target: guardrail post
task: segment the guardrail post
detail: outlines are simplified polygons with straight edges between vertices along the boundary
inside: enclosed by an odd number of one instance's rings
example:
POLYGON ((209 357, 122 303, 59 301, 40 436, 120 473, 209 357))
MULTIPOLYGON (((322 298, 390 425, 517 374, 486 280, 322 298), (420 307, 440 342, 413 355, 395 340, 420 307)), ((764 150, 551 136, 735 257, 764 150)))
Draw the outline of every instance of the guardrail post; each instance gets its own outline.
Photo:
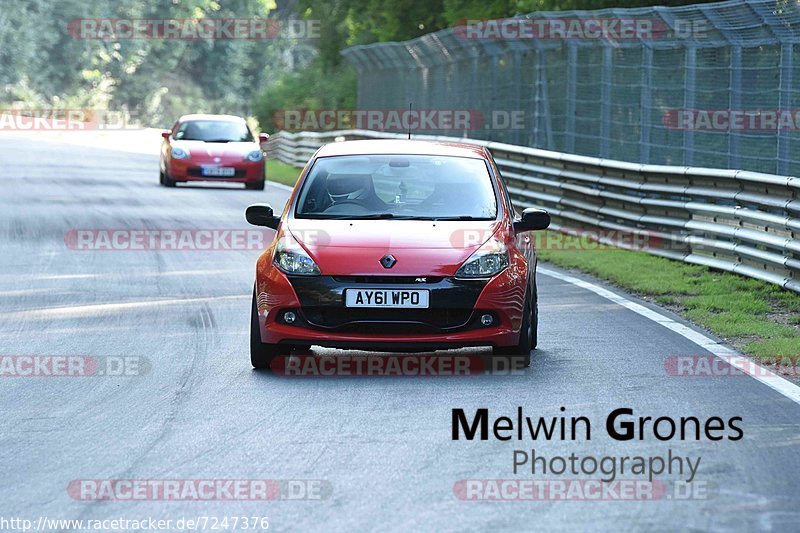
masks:
MULTIPOLYGON (((779 112, 790 112, 792 96, 793 54, 793 43, 784 43, 781 47, 780 76, 779 112)), ((779 128, 778 133, 777 168, 776 170, 777 174, 787 175, 790 174, 789 163, 790 154, 789 150, 790 146, 790 128, 779 128)))

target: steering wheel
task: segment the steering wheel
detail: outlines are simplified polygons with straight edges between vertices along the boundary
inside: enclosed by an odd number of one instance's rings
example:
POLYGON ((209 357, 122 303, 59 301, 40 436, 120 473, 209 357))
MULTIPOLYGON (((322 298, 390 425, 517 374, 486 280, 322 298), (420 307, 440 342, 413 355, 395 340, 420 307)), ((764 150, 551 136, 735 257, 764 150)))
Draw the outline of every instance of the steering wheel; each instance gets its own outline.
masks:
POLYGON ((364 205, 361 201, 350 199, 345 199, 343 200, 334 201, 334 202, 331 207, 339 205, 357 205, 363 207, 364 207, 364 205))
POLYGON ((354 200, 348 200, 350 199, 337 202, 325 209, 324 213, 337 213, 339 212, 352 213, 353 209, 341 209, 340 206, 343 207, 350 205, 358 207, 355 214, 359 214, 358 211, 365 214, 373 212, 365 206, 361 202, 354 200))

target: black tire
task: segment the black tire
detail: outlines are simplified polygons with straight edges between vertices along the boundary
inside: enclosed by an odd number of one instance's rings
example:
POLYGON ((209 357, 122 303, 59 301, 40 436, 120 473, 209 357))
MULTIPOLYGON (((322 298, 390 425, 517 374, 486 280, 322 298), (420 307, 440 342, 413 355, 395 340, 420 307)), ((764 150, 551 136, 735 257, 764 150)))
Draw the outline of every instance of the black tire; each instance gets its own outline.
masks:
POLYGON ((265 182, 266 181, 262 180, 261 181, 253 183, 245 183, 245 188, 248 190, 264 190, 265 186, 265 182))
POLYGON ((538 291, 535 274, 536 270, 534 268, 533 275, 533 279, 532 292, 533 296, 532 305, 533 303, 532 312, 532 321, 531 350, 535 350, 538 345, 538 291))
POLYGON ((526 368, 530 366, 531 358, 531 352, 534 348, 536 343, 536 330, 534 324, 538 324, 538 306, 535 305, 529 293, 526 296, 520 333, 518 344, 513 346, 494 347, 493 352, 495 356, 500 356, 510 358, 514 357, 515 366, 526 368), (536 315, 535 319, 532 317, 536 315))
POLYGON ((261 339, 258 318, 258 314, 256 302, 256 291, 254 287, 251 310, 250 347, 251 365, 257 369, 269 369, 274 358, 281 355, 288 355, 290 352, 290 347, 285 347, 280 345, 263 343, 261 339))
POLYGON ((166 186, 171 188, 176 187, 176 181, 170 178, 168 174, 165 172, 163 173, 162 174, 162 185, 166 186))
POLYGON ((531 350, 535 350, 538 345, 538 298, 533 303, 532 317, 531 332, 531 350))
POLYGON ((159 184, 166 187, 175 187, 176 183, 174 180, 170 179, 165 169, 162 171, 160 166, 159 175, 159 184))

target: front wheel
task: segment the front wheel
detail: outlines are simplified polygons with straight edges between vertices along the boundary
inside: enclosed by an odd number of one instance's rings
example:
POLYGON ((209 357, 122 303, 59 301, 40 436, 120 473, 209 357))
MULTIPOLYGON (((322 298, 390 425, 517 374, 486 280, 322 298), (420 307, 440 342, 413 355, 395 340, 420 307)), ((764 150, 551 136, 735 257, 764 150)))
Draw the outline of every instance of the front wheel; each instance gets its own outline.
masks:
POLYGON ((162 186, 169 187, 175 187, 176 185, 176 181, 171 179, 168 174, 164 171, 160 171, 159 181, 162 186))
POLYGON ((251 313, 250 348, 251 363, 254 368, 259 369, 269 369, 274 358, 281 355, 286 355, 290 353, 290 348, 275 344, 262 343, 258 318, 258 312, 256 298, 256 290, 254 286, 252 302, 251 313))
POLYGON ((245 183, 245 188, 248 190, 264 190, 265 186, 265 182, 266 181, 262 180, 261 181, 250 183, 245 183))
POLYGON ((531 358, 531 351, 535 348, 537 340, 537 335, 536 328, 538 325, 538 306, 532 300, 529 292, 525 300, 522 323, 520 329, 520 334, 518 344, 513 346, 494 347, 493 351, 494 355, 507 357, 511 360, 520 362, 522 367, 526 368, 530 366, 531 358))

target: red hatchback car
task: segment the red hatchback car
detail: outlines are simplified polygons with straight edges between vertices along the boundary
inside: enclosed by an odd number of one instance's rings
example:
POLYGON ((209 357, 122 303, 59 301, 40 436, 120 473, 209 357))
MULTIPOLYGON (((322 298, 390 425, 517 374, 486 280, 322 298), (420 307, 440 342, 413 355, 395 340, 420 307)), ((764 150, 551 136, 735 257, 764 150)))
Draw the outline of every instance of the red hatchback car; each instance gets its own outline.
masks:
POLYGON ((201 181, 231 182, 244 183, 247 189, 263 190, 265 182, 264 154, 260 144, 267 141, 268 135, 263 133, 257 137, 253 135, 244 119, 240 117, 225 115, 198 115, 183 115, 169 132, 164 130, 160 161, 160 185, 174 187, 178 182, 201 181))
POLYGON ((251 316, 251 362, 255 368, 267 368, 276 356, 313 345, 338 348, 389 351, 423 351, 474 346, 492 346, 495 354, 520 356, 527 367, 536 344, 538 319, 535 251, 529 231, 548 228, 551 219, 546 211, 530 208, 517 215, 494 160, 486 148, 469 144, 410 141, 369 140, 332 143, 319 149, 304 169, 280 218, 265 204, 251 205, 246 212, 248 223, 277 229, 276 238, 258 260, 251 316))

